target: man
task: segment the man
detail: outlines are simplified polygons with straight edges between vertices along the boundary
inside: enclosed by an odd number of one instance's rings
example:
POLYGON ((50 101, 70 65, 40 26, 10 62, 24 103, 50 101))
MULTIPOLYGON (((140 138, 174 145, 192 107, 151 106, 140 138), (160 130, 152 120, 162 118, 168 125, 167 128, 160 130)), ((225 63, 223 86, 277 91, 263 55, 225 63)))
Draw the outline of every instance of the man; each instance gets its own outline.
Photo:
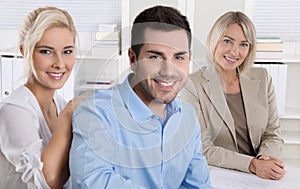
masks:
POLYGON ((177 10, 170 7, 158 6, 144 10, 136 17, 132 30, 131 47, 128 52, 132 72, 123 83, 107 90, 98 91, 78 108, 73 116, 73 141, 70 154, 70 166, 73 188, 131 188, 147 188, 151 189, 162 188, 170 189, 185 188, 210 188, 209 173, 206 160, 202 153, 200 135, 200 128, 193 108, 175 97, 187 81, 190 56, 191 35, 189 24, 185 16, 181 15, 177 10))

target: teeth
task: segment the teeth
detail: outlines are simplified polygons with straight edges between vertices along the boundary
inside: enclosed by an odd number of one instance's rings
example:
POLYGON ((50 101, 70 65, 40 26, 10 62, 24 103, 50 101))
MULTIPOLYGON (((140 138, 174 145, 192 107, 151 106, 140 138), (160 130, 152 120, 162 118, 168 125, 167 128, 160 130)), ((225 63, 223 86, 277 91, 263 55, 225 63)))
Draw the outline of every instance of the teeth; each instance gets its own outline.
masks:
POLYGON ((49 73, 49 75, 55 77, 59 77, 63 75, 63 73, 49 73))
POLYGON ((236 61, 238 60, 236 59, 232 59, 226 56, 225 57, 226 59, 233 62, 236 61))
POLYGON ((166 87, 172 86, 174 83, 175 82, 163 82, 159 81, 159 85, 160 84, 166 87))

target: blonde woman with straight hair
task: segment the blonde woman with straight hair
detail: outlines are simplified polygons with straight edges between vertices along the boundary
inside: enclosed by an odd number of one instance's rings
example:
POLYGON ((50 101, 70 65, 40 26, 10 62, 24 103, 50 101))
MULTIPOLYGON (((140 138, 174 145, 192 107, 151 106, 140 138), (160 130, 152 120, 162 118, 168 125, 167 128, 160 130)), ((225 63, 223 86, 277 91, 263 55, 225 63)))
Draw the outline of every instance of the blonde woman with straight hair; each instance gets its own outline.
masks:
POLYGON ((207 40, 207 59, 209 64, 198 71, 190 75, 190 81, 181 95, 181 97, 192 104, 196 110, 201 125, 202 135, 203 150, 210 165, 253 173, 262 178, 269 179, 281 179, 285 174, 284 165, 280 159, 281 148, 283 141, 280 136, 280 123, 278 117, 274 88, 272 84, 272 79, 266 69, 252 67, 255 58, 256 46, 256 34, 254 26, 250 19, 244 13, 231 11, 224 14, 217 19, 209 33, 207 40))
POLYGON ((55 7, 42 7, 36 9, 29 13, 19 31, 19 42, 18 46, 21 53, 27 66, 27 79, 26 83, 15 90, 10 96, 6 97, 0 105, 0 163, 1 167, 0 180, 0 188, 12 188, 19 189, 36 188, 40 189, 53 188, 62 188, 68 179, 69 175, 68 157, 72 136, 71 119, 73 111, 82 100, 80 97, 72 100, 67 104, 62 98, 55 93, 56 90, 62 88, 70 75, 75 61, 75 48, 77 33, 72 19, 68 12, 55 7))

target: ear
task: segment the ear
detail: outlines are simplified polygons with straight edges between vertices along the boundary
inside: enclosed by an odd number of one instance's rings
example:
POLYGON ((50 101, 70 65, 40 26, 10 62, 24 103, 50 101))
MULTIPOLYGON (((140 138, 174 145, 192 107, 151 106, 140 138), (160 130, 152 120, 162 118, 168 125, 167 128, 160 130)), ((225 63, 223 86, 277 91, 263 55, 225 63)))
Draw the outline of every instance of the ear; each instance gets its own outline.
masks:
POLYGON ((130 62, 130 66, 132 71, 135 71, 137 62, 137 58, 135 53, 134 52, 130 47, 128 50, 128 54, 130 62))
POLYGON ((19 46, 19 50, 23 57, 24 57, 24 51, 23 46, 19 46))

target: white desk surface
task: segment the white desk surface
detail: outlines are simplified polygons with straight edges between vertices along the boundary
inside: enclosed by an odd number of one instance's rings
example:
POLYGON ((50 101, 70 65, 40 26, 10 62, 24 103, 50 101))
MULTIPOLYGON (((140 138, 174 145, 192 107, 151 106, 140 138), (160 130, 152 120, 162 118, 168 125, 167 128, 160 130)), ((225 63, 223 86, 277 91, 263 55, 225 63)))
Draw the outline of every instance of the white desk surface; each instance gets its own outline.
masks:
POLYGON ((212 186, 218 189, 300 189, 300 168, 295 166, 291 166, 287 165, 285 168, 287 172, 284 178, 280 180, 269 180, 260 178, 255 175, 242 172, 238 171, 220 168, 212 166, 209 166, 210 170, 211 182, 212 186))

